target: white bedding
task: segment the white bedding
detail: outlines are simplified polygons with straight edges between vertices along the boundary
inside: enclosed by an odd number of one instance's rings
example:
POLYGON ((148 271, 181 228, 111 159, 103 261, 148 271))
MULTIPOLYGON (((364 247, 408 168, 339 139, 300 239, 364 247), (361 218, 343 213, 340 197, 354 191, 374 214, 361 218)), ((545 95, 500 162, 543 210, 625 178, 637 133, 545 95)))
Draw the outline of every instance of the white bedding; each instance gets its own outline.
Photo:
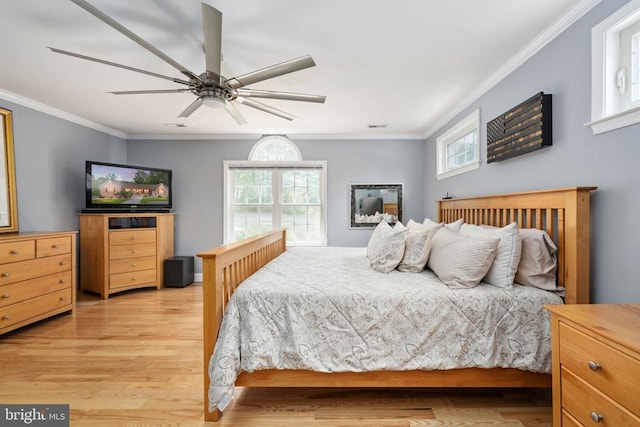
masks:
POLYGON ((480 283, 476 288, 451 290, 431 272, 407 273, 396 271, 385 274, 373 271, 369 266, 365 248, 300 248, 292 247, 240 284, 228 304, 209 369, 210 380, 209 407, 223 409, 232 394, 234 383, 239 372, 266 369, 304 369, 324 372, 393 370, 513 367, 529 371, 549 373, 551 369, 549 316, 543 306, 547 304, 562 304, 562 299, 553 293, 534 288, 517 285, 511 291, 480 283))

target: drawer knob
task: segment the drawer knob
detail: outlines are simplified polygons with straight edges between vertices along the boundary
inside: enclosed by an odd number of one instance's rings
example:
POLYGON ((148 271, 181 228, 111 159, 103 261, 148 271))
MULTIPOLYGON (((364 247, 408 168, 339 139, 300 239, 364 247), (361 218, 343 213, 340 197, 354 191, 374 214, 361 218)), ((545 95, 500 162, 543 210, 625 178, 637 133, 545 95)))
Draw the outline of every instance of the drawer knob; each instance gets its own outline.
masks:
POLYGON ((59 248, 59 244, 53 244, 52 247, 53 249, 57 249, 59 248))
POLYGON ((66 283, 66 279, 62 278, 64 279, 60 279, 59 283, 66 283))
POLYGON ((60 299, 61 301, 65 301, 66 300, 66 296, 61 296, 60 299))
POLYGON ((136 276, 132 277, 132 279, 130 280, 135 281, 138 279, 135 277, 136 276))
POLYGON ((1 276, 6 278, 10 276, 9 272, 4 272, 1 274, 3 275, 1 276))
POLYGON ((589 414, 591 418, 594 422, 599 423, 603 421, 603 416, 593 411, 589 414))
POLYGON ((15 250, 11 250, 10 253, 12 255, 16 255, 20 252, 19 251, 14 249, 15 250))
POLYGON ((10 296, 9 294, 3 294, 2 297, 3 299, 7 299, 11 297, 10 296))
POLYGON ((136 263, 132 263, 131 265, 132 267, 136 267, 137 264, 136 263))
POLYGON ((134 254, 136 253, 136 250, 133 250, 131 251, 133 255, 134 254))
POLYGON ((61 261, 60 264, 62 266, 66 265, 66 261, 61 261))
POLYGON ((136 240, 137 239, 137 235, 136 237, 135 235, 131 237, 132 240, 136 240))
POLYGON ((2 318, 2 320, 9 320, 10 318, 10 316, 8 315, 3 315, 2 318))
POLYGON ((601 365, 594 361, 589 361, 588 364, 589 368, 593 371, 599 371, 601 367, 601 365))

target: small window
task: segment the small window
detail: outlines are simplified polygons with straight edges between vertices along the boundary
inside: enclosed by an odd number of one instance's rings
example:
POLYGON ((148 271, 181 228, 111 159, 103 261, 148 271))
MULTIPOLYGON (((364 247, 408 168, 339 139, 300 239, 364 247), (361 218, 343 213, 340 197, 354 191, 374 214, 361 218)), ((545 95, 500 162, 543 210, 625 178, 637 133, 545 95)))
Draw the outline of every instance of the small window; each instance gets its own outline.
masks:
POLYGON ((442 179, 479 168, 479 110, 476 110, 441 136, 437 138, 437 179, 442 179))
POLYGON ((633 0, 592 29, 592 111, 590 125, 595 135, 604 132, 635 124, 640 122, 640 0, 633 0))
POLYGON ((249 161, 301 161, 302 157, 300 152, 296 145, 290 140, 284 136, 273 135, 275 136, 270 136, 264 137, 254 145, 249 155, 249 161))

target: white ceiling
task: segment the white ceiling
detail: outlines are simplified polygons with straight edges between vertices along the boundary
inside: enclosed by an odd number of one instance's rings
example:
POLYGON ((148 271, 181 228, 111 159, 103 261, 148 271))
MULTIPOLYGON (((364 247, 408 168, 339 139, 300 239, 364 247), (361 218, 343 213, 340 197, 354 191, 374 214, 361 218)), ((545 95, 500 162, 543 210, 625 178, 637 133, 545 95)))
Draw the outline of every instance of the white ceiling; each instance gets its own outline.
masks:
MULTIPOLYGON (((175 88, 183 87, 165 80, 51 52, 49 46, 183 79, 178 71, 68 0, 14 0, 2 2, 0 49, 0 97, 46 110, 78 122, 86 121, 130 138, 169 135, 243 136, 265 134, 284 134, 311 137, 421 138, 433 131, 589 8, 593 0, 405 0, 394 2, 379 0, 205 0, 223 13, 223 75, 232 77, 307 54, 312 56, 318 66, 249 86, 253 88, 327 95, 326 104, 263 100, 297 117, 291 122, 242 105, 237 106, 249 123, 240 127, 223 109, 201 108, 186 120, 177 117, 195 98, 192 94, 112 95, 107 91, 175 88), (187 127, 177 129, 166 127, 166 123, 183 123, 187 127), (373 123, 387 128, 368 129, 373 123)), ((198 75, 204 71, 204 60, 199 0, 88 0, 92 4, 198 75)))

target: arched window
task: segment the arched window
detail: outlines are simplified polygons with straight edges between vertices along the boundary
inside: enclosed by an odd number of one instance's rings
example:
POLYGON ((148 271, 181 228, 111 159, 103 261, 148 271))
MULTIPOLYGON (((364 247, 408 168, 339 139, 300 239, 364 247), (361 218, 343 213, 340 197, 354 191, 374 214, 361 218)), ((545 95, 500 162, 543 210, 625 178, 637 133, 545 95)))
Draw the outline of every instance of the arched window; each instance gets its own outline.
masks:
POLYGON ((224 233, 224 242, 228 243, 283 227, 287 228, 287 243, 291 245, 323 245, 327 243, 326 228, 326 161, 303 161, 301 153, 294 142, 283 136, 268 136, 261 139, 255 144, 250 152, 248 161, 223 161, 226 181, 224 203, 225 218, 224 233))
POLYGON ((302 161, 302 157, 298 148, 291 140, 284 136, 273 135, 264 137, 257 142, 252 149, 249 155, 249 161, 302 161))

